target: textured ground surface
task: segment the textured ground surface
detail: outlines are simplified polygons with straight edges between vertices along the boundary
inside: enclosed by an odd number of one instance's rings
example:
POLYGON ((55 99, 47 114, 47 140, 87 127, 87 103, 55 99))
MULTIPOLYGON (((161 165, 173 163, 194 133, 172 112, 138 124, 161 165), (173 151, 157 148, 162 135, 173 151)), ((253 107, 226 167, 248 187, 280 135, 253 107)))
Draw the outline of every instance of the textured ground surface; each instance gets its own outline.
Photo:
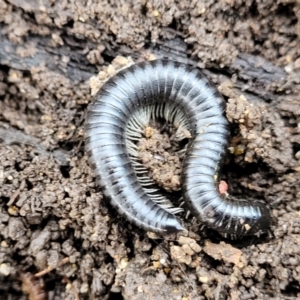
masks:
MULTIPOLYGON (((300 126, 300 3, 295 0, 273 0, 171 1, 167 0, 131 1, 46 1, 0 0, 0 295, 6 295, 6 299, 124 299, 141 300, 176 299, 180 300, 203 299, 294 299, 300 296, 300 126), (102 70, 107 73, 113 72, 108 66, 116 53, 131 53, 141 61, 150 55, 150 45, 161 45, 168 41, 169 49, 175 49, 170 42, 181 40, 179 52, 185 53, 199 66, 213 73, 212 79, 227 100, 227 116, 232 125, 231 153, 227 158, 223 173, 231 192, 238 196, 264 199, 270 207, 275 221, 273 238, 254 245, 227 241, 208 230, 199 231, 199 226, 186 219, 189 234, 162 238, 142 231, 117 215, 104 200, 96 184, 83 149, 83 123, 86 109, 92 98, 88 78, 102 70), (245 57, 245 53, 262 58, 253 64, 262 73, 243 72, 233 67, 245 57)), ((178 176, 180 168, 172 147, 172 173, 158 183, 170 190, 178 190, 178 176)), ((154 138, 166 142, 157 154, 159 158, 167 156, 169 136, 158 133, 154 138)), ((157 163, 153 169, 166 168, 166 164, 157 163)))

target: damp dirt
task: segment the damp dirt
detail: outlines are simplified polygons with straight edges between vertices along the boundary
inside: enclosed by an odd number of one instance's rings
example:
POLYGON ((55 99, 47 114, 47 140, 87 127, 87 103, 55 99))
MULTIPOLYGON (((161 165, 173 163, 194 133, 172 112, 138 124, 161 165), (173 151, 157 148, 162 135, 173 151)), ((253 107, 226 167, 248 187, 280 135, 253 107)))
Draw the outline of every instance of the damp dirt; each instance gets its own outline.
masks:
MULTIPOLYGON (((9 299, 53 300, 102 299, 150 300, 167 299, 189 300, 194 299, 295 299, 300 297, 300 190, 299 186, 300 174, 300 6, 297 0, 274 0, 172 1, 36 1, 0 0, 0 267, 0 294, 9 299), (226 115, 231 125, 231 143, 222 170, 221 178, 228 183, 228 192, 238 197, 261 199, 269 205, 274 222, 271 236, 258 240, 230 241, 209 230, 205 229, 184 214, 180 215, 189 231, 181 234, 162 237, 142 230, 129 223, 111 208, 97 185, 84 150, 83 127, 87 107, 96 91, 104 80, 128 64, 165 55, 166 48, 174 59, 191 59, 215 83, 227 102, 226 115)), ((148 167, 150 174, 165 191, 180 193, 181 158, 177 151, 185 145, 172 142, 172 131, 152 124, 141 143, 141 159, 148 167)))

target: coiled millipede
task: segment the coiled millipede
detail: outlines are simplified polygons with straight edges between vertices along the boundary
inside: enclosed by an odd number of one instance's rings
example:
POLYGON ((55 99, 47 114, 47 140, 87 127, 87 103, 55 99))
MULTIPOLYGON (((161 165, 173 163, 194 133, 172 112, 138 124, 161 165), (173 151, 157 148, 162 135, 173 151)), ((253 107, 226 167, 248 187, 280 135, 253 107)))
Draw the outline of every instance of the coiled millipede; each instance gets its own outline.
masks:
POLYGON ((139 63, 121 71, 106 82, 95 96, 94 101, 89 108, 85 126, 86 138, 86 149, 98 181, 103 190, 104 194, 115 208, 130 221, 146 230, 161 233, 177 232, 184 229, 175 214, 179 210, 166 204, 162 197, 155 190, 148 187, 151 180, 146 178, 140 179, 138 174, 146 171, 135 158, 137 149, 132 141, 141 137, 141 128, 146 126, 150 117, 162 116, 169 122, 176 122, 178 128, 188 127, 191 137, 183 164, 182 179, 183 198, 188 205, 191 212, 202 224, 221 233, 238 236, 249 235, 265 232, 269 229, 271 221, 270 212, 264 203, 259 200, 250 201, 245 199, 238 199, 222 196, 218 190, 217 175, 228 146, 229 135, 228 122, 224 116, 225 102, 218 92, 203 75, 200 71, 187 65, 167 60, 155 60, 155 61, 139 63))

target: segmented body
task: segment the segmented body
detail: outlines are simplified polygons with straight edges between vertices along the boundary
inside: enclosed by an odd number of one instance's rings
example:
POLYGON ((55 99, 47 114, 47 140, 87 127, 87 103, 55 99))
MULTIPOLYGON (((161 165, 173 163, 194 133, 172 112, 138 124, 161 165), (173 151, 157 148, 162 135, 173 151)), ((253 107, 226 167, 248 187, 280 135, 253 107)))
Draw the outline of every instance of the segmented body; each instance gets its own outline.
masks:
POLYGON ((214 87, 213 88, 200 71, 183 64, 167 60, 156 60, 156 61, 140 63, 121 71, 105 83, 95 97, 94 101, 90 107, 86 121, 86 149, 100 185, 103 189, 105 195, 120 214, 125 215, 127 219, 146 230, 162 233, 176 232, 184 230, 178 219, 170 210, 166 210, 156 202, 140 183, 138 179, 126 146, 126 127, 131 116, 142 107, 157 105, 167 107, 176 107, 183 112, 189 125, 191 136, 183 166, 182 184, 183 196, 191 211, 203 224, 224 234, 245 235, 251 235, 269 229, 271 217, 266 205, 260 201, 237 200, 221 197, 217 187, 217 176, 219 168, 227 149, 229 136, 228 122, 224 116, 225 102, 214 87))

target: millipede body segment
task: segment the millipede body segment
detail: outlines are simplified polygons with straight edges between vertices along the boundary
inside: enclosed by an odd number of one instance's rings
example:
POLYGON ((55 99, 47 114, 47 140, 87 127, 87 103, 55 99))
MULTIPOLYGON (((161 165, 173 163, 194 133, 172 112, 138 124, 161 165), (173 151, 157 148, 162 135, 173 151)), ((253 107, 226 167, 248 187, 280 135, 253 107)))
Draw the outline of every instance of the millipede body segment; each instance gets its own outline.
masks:
POLYGON ((134 128, 139 126, 138 118, 130 122, 132 116, 137 114, 144 108, 151 114, 153 109, 160 112, 169 121, 174 121, 179 114, 178 123, 187 123, 191 136, 183 163, 182 180, 183 198, 188 205, 192 214, 205 225, 222 233, 236 236, 251 235, 261 232, 265 232, 270 228, 271 219, 269 211, 264 203, 258 200, 252 201, 222 196, 218 190, 217 175, 228 146, 229 134, 228 121, 224 116, 225 102, 218 92, 202 74, 199 70, 183 64, 167 60, 158 60, 134 65, 120 72, 105 83, 96 95, 94 101, 89 108, 85 126, 86 138, 86 149, 98 181, 105 195, 120 214, 125 215, 128 220, 147 230, 160 233, 178 232, 184 229, 175 215, 174 210, 162 204, 161 198, 155 194, 153 189, 147 188, 147 178, 146 183, 137 176, 140 165, 130 158, 135 150, 131 143, 127 141, 128 136, 132 138, 135 134, 134 128))

